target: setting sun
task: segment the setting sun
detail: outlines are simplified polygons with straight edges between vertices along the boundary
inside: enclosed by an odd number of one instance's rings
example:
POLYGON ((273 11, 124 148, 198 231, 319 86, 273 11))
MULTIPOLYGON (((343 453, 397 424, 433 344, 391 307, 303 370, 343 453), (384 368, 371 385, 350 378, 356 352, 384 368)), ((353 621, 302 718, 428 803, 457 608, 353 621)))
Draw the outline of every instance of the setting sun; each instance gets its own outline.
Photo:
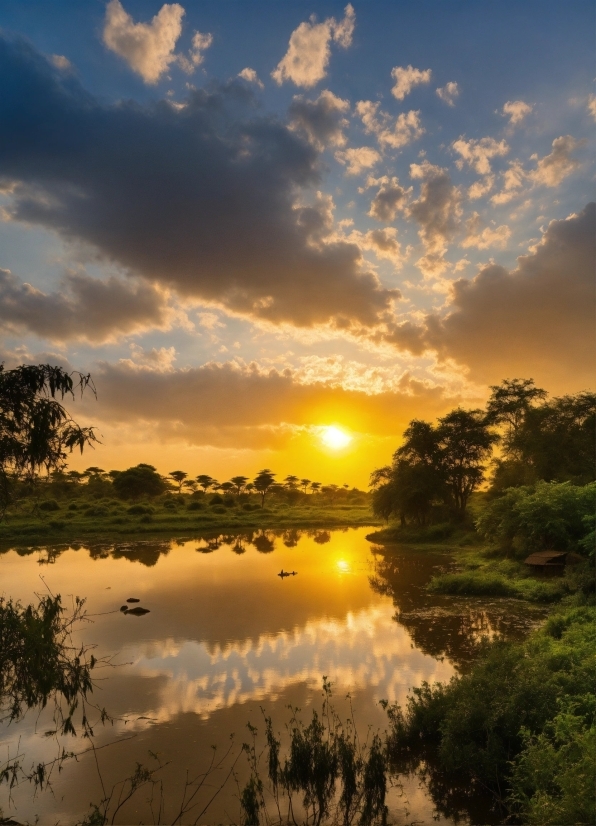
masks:
POLYGON ((340 449, 348 445, 352 440, 351 436, 336 426, 327 426, 321 430, 320 437, 323 444, 333 449, 340 449))

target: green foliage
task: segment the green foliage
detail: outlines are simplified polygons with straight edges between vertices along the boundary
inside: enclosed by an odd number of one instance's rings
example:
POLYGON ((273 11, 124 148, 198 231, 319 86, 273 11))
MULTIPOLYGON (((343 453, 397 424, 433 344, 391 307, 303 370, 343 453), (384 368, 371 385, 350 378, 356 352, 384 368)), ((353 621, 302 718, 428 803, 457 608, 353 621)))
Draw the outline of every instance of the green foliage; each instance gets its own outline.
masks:
POLYGON ((523 553, 543 549, 570 550, 586 554, 586 547, 594 512, 596 493, 596 482, 582 487, 566 483, 554 483, 540 482, 534 487, 511 488, 502 496, 488 504, 476 523, 479 534, 488 540, 500 542, 504 546, 517 548, 523 553))
POLYGON ((118 473, 114 476, 113 486, 117 494, 124 499, 137 499, 143 496, 154 497, 158 496, 166 490, 166 483, 153 466, 148 464, 143 463, 118 473))
MULTIPOLYGON (((582 779, 592 759, 589 752, 592 734, 588 734, 594 711, 593 681, 596 665, 596 610, 592 607, 568 608, 522 644, 487 643, 482 655, 469 673, 452 679, 449 684, 431 686, 426 683, 413 691, 405 710, 395 706, 389 709, 392 726, 391 747, 394 753, 411 751, 421 744, 434 745, 442 769, 478 781, 503 799, 508 796, 512 810, 520 808, 527 813, 545 811, 544 795, 551 796, 557 805, 571 806, 571 801, 561 802, 565 797, 565 789, 556 775, 557 767, 567 767, 576 792, 575 811, 587 811, 593 798, 582 779), (585 741, 574 750, 570 732, 580 730, 585 741), (580 719, 581 723, 556 718, 563 711, 580 719)), ((539 815, 530 822, 561 823, 588 822, 584 820, 540 820, 539 815)))
POLYGON ((40 502, 39 507, 40 511, 54 512, 60 510, 60 506, 58 502, 54 499, 50 499, 40 502))
MULTIPOLYGON (((359 741, 352 717, 343 722, 331 706, 331 685, 324 676, 322 712, 320 716, 314 709, 309 725, 304 724, 298 715, 299 709, 291 709, 292 715, 288 724, 289 746, 287 755, 281 757, 281 739, 274 732, 271 718, 264 715, 266 740, 267 788, 275 801, 280 823, 295 823, 298 816, 295 795, 299 798, 307 825, 318 826, 326 822, 336 822, 348 826, 355 822, 363 826, 386 823, 388 810, 385 803, 388 765, 386 749, 378 735, 373 735, 370 744, 359 741), (288 806, 286 819, 282 814, 282 803, 286 799, 288 806)), ((257 730, 249 725, 253 740, 252 744, 243 744, 251 770, 251 776, 241 795, 242 819, 244 824, 258 824, 266 809, 264 794, 265 790, 255 745, 257 730)))
POLYGON ((523 746, 521 751, 514 761, 511 779, 511 802, 521 814, 524 822, 538 826, 569 824, 587 824, 593 822, 596 809, 595 779, 596 775, 596 696, 592 694, 584 697, 581 704, 568 698, 558 703, 558 712, 539 735, 534 735, 527 729, 522 729, 523 746))

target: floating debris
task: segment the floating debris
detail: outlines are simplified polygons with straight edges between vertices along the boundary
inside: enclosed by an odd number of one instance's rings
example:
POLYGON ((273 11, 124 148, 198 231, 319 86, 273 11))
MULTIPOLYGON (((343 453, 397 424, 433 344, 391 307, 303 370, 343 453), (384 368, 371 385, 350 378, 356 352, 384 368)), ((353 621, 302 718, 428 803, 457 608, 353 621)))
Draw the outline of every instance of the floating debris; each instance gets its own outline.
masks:
POLYGON ((139 603, 140 601, 140 599, 134 598, 129 598, 128 600, 127 598, 127 603, 139 603))
POLYGON ((141 616, 151 612, 147 609, 138 606, 132 609, 128 609, 125 613, 126 615, 130 615, 141 616))
POLYGON ((129 607, 126 605, 122 605, 119 610, 122 612, 125 612, 129 610, 129 607))

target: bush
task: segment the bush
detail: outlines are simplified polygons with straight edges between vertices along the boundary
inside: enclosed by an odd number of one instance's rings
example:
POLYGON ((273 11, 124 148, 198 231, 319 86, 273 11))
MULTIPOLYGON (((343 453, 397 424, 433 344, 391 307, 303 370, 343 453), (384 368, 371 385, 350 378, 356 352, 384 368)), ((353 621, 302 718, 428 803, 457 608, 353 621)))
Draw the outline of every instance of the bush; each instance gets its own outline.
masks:
POLYGON ((149 506, 138 504, 130 506, 127 510, 127 513, 134 515, 150 515, 154 513, 153 509, 149 506))
POLYGON ((39 505, 39 510, 49 512, 54 512, 60 510, 60 506, 58 502, 54 499, 43 500, 39 505))
POLYGON ((211 508, 212 512, 218 514, 222 514, 226 513, 226 508, 222 505, 216 505, 211 508))
POLYGON ((105 506, 97 505, 99 506, 94 506, 87 508, 85 512, 87 516, 96 517, 104 517, 109 514, 109 510, 105 506))
POLYGON ((245 503, 241 506, 243 510, 248 511, 259 510, 260 508, 261 507, 257 504, 245 503))
POLYGON ((70 511, 77 511, 79 508, 78 504, 73 502, 69 504, 68 509, 70 511))
POLYGON ((166 483, 153 466, 146 464, 141 464, 118 473, 114 478, 113 483, 114 489, 121 498, 126 499, 134 499, 143 496, 157 496, 163 493, 166 488, 166 483))
POLYGON ((237 507, 238 503, 236 499, 232 497, 225 497, 224 500, 224 506, 227 508, 237 507))
POLYGON ((541 549, 572 550, 587 555, 584 540, 590 533, 590 520, 593 516, 596 494, 596 482, 581 487, 568 483, 540 482, 534 487, 510 488, 500 497, 489 504, 476 522, 477 530, 484 538, 497 541, 506 546, 514 548, 524 553, 541 549))
POLYGON ((224 503, 224 501, 223 497, 218 494, 216 494, 211 497, 210 502, 211 505, 220 505, 224 503))
POLYGON ((204 506, 201 502, 196 500, 192 500, 189 504, 187 509, 193 511, 202 510, 204 506))
POLYGON ((66 524, 67 523, 63 520, 61 520, 53 519, 49 521, 49 525, 52 529, 57 530, 61 530, 65 528, 66 524))

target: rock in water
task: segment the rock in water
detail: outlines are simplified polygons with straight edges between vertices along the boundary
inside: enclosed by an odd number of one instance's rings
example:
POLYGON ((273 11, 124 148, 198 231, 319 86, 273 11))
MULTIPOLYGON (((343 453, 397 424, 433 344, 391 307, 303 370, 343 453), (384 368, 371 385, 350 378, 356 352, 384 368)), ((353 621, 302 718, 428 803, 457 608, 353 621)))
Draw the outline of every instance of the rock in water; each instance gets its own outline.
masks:
POLYGON ((134 598, 129 598, 128 600, 127 598, 127 603, 136 603, 140 602, 140 599, 134 598))
POLYGON ((122 605, 119 610, 122 612, 127 612, 129 609, 130 608, 126 605, 122 605))
POLYGON ((126 615, 130 615, 141 616, 146 614, 150 612, 149 609, 145 609, 139 606, 135 607, 126 611, 126 615))

